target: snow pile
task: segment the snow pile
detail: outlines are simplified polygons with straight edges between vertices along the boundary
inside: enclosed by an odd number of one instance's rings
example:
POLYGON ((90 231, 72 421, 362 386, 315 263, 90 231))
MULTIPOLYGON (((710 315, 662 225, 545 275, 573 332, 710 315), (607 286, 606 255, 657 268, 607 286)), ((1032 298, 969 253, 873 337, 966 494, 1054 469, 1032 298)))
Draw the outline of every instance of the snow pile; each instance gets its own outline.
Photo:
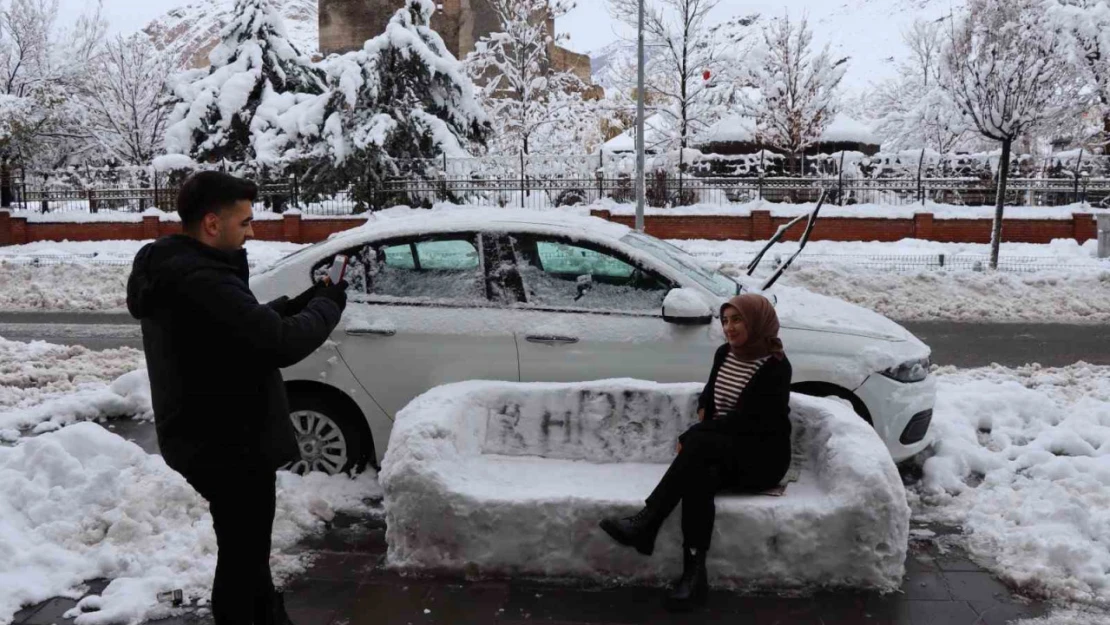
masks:
POLYGON ((913 494, 917 519, 963 526, 968 549, 976 560, 1025 593, 1110 607, 1110 368, 1078 364, 1065 368, 1043 369, 1036 365, 1013 369, 998 367, 961 371, 949 368, 940 369, 937 406, 932 426, 936 436, 935 455, 924 461, 924 478, 913 494))
POLYGON ((142 353, 135 349, 125 348, 95 352, 79 346, 62 346, 41 342, 23 343, 0 338, 0 440, 16 440, 21 429, 34 428, 35 432, 49 431, 76 421, 121 416, 147 416, 150 411, 149 391, 144 370, 136 370, 145 365, 142 353))
MULTIPOLYGON (((115 241, 65 242, 42 241, 23 245, 0 247, 0 310, 15 311, 116 311, 126 309, 126 283, 134 256, 147 241, 120 240, 115 241)), ((306 246, 299 244, 250 240, 246 245, 253 272, 257 273, 289 254, 306 246)))
MULTIPOLYGON (((463 571, 469 574, 568 576, 598 580, 658 583, 671 579, 680 570, 680 513, 672 514, 660 533, 657 557, 647 559, 616 544, 596 526, 603 516, 635 512, 666 470, 677 437, 692 421, 700 384, 662 385, 628 379, 584 384, 522 384, 472 382, 439 387, 419 397, 398 414, 383 464, 382 481, 386 497, 388 560, 391 566, 408 570, 463 571)), ((720 495, 710 567, 714 585, 730 587, 765 586, 781 587, 858 586, 892 590, 900 584, 907 544, 910 512, 898 473, 878 435, 848 408, 839 402, 796 396, 792 400, 799 480, 789 484, 783 496, 720 495)))
MULTIPOLYGON (((1104 322, 1110 320, 1110 262, 1096 258, 1097 241, 1079 244, 1073 240, 1057 240, 1047 245, 1011 243, 1002 245, 1000 264, 1015 271, 975 271, 975 262, 985 266, 989 245, 957 244, 907 239, 894 243, 817 241, 809 243, 778 284, 799 287, 854 303, 899 320, 943 320, 997 322, 1018 321, 1043 322, 1104 322), (940 255, 944 255, 945 268, 939 268, 940 255)), ((763 242, 690 240, 670 242, 730 276, 746 274, 746 265, 762 246, 763 242)), ((771 247, 757 271, 757 276, 768 277, 778 259, 785 260, 797 250, 797 243, 787 242, 771 247)))
POLYGON ((907 273, 895 273, 846 265, 810 265, 789 271, 780 282, 784 285, 796 286, 854 303, 898 320, 948 320, 966 322, 1002 322, 1019 321, 1051 323, 1110 321, 1110 270, 1083 272, 1060 270, 1021 274, 994 272, 923 270, 907 273))
MULTIPOLYGON (((216 543, 206 502, 158 456, 145 454, 139 447, 93 423, 81 423, 38 437, 22 439, 16 447, 0 447, 0 546, 4 566, 0 571, 0 622, 9 622, 20 607, 58 596, 79 597, 82 582, 95 578, 113 579, 101 595, 84 599, 78 608, 100 608, 77 616, 77 625, 142 621, 170 616, 175 611, 155 599, 158 593, 182 587, 189 604, 208 596, 216 561, 216 543)), ((377 493, 376 477, 368 473, 355 480, 314 473, 306 477, 279 473, 276 520, 274 524, 272 566, 279 580, 304 570, 306 557, 291 552, 302 537, 321 530, 337 511, 365 512, 364 498, 377 493)))

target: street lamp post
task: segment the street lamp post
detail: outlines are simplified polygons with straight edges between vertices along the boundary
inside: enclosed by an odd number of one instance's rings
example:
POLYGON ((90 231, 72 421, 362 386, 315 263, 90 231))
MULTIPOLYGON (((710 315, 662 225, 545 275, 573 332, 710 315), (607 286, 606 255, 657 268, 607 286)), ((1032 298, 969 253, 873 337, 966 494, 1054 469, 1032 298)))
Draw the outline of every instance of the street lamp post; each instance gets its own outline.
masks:
POLYGON ((645 50, 644 30, 645 10, 645 0, 639 0, 638 17, 638 70, 636 140, 636 206, 635 227, 639 232, 644 232, 645 180, 645 140, 644 133, 645 119, 645 50))

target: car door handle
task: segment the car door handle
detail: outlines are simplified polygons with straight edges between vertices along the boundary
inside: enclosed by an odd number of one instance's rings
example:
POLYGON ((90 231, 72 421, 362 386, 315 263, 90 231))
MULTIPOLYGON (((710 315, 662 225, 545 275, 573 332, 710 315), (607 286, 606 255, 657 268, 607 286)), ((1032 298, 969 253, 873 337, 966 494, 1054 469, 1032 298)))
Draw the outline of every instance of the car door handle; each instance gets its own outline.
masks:
POLYGON ((358 328, 354 329, 347 329, 346 334, 354 336, 380 336, 391 337, 396 335, 396 330, 390 329, 358 328))
POLYGON ((580 340, 575 337, 556 336, 548 335, 529 335, 525 337, 528 342, 545 344, 550 345, 557 345, 574 344, 580 340))

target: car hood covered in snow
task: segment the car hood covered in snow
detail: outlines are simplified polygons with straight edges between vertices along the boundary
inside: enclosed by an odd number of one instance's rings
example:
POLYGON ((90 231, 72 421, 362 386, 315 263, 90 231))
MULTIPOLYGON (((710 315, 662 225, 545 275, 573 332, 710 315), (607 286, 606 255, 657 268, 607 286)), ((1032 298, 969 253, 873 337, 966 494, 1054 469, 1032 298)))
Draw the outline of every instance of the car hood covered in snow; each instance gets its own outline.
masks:
POLYGON ((783 327, 819 331, 891 341, 916 340, 910 332, 895 322, 880 314, 854 304, 799 288, 776 285, 772 292, 776 298, 776 309, 783 327))

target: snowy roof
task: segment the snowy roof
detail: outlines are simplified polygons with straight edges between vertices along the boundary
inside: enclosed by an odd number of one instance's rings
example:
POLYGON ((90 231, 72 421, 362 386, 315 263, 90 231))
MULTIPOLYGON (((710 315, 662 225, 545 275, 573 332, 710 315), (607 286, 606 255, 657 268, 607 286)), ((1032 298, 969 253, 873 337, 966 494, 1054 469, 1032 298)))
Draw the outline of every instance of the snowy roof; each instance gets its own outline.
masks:
POLYGON ((533 231, 549 230, 564 234, 568 231, 576 231, 618 239, 632 230, 628 226, 594 217, 574 215, 553 211, 540 211, 512 208, 467 208, 446 205, 431 210, 400 207, 377 212, 362 226, 334 235, 331 240, 346 242, 353 238, 363 238, 370 232, 376 237, 404 236, 410 234, 467 230, 486 230, 510 227, 516 229, 524 228, 533 231))
POLYGON ((704 131, 698 138, 697 143, 701 144, 710 143, 743 143, 755 141, 755 124, 752 118, 738 114, 724 117, 704 131))
MULTIPOLYGON (((743 143, 755 141, 755 120, 749 116, 734 114, 725 117, 710 127, 698 137, 697 144, 720 143, 743 143)), ((867 125, 841 112, 834 118, 821 137, 820 142, 844 142, 878 145, 882 142, 867 125)))
POLYGON ((865 124, 841 112, 832 121, 821 137, 821 142, 844 142, 878 145, 882 142, 875 133, 865 124))
MULTIPOLYGON (((645 144, 650 151, 652 145, 665 140, 662 129, 664 125, 664 120, 662 114, 656 114, 645 118, 645 144)), ((635 152, 635 126, 606 142, 602 149, 606 152, 635 152)))

